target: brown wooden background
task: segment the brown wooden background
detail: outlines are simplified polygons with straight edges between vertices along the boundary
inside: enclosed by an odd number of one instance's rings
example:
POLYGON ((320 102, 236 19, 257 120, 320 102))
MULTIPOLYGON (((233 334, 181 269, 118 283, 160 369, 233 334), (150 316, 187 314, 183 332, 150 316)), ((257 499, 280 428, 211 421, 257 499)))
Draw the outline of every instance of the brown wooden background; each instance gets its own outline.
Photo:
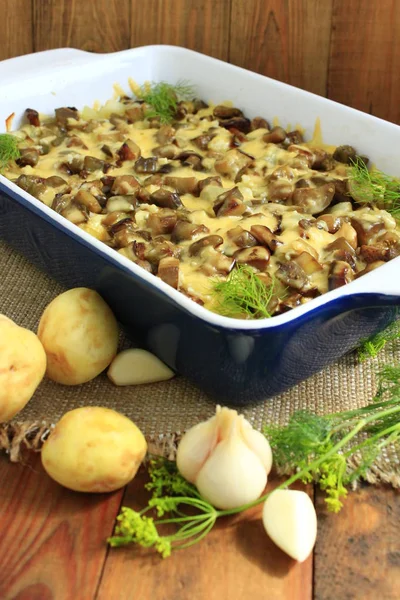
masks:
POLYGON ((109 52, 152 43, 165 43, 181 45, 287 82, 400 124, 400 0, 75 0, 0 0, 0 59, 47 49, 69 46, 97 52, 109 52))

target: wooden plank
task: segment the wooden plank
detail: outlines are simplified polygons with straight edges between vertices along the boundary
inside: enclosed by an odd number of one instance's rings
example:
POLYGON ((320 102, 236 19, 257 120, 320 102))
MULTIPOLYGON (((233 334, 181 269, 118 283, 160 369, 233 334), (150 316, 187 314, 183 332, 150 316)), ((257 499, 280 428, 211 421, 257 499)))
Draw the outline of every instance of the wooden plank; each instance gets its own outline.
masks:
POLYGON ((151 44, 169 44, 183 46, 224 60, 228 59, 229 34, 230 0, 178 0, 146 0, 132 0, 131 17, 131 43, 132 47, 151 44))
POLYGON ((398 42, 398 33, 400 29, 400 3, 396 0, 369 0, 368 7, 364 0, 354 0, 350 3, 343 0, 335 0, 332 18, 332 33, 328 91, 329 97, 345 104, 395 122, 400 123, 400 105, 398 100, 400 93, 400 80, 398 76, 400 68, 400 46, 398 42))
MULTIPOLYGON (((109 553, 99 588, 98 600, 126 600, 128 589, 130 598, 148 598, 154 600, 164 600, 172 598, 176 600, 219 600, 223 599, 236 600, 250 599, 255 600, 310 600, 312 596, 312 557, 302 564, 296 563, 276 547, 266 535, 260 518, 261 507, 249 513, 223 521, 201 542, 190 548, 173 553, 171 557, 163 560, 156 554, 134 548, 112 549, 109 553)), ((146 503, 146 494, 143 487, 146 480, 142 473, 127 489, 123 504, 140 510, 146 503)), ((269 487, 276 485, 276 480, 269 487)))
POLYGON ((91 495, 72 492, 53 482, 42 470, 39 457, 35 455, 27 466, 12 464, 4 456, 0 456, 0 530, 1 534, 0 555, 0 599, 5 600, 69 600, 74 597, 89 600, 94 597, 101 571, 103 567, 107 551, 105 539, 111 533, 115 517, 119 509, 122 491, 109 495, 91 495))
POLYGON ((2 60, 20 55, 27 54, 33 51, 32 30, 32 0, 0 0, 0 9, 1 13, 0 26, 0 60, 2 60))
POLYGON ((94 52, 111 52, 121 50, 129 47, 130 33, 130 0, 100 0, 85 2, 81 2, 77 0, 33 0, 34 6, 34 46, 36 51, 60 47, 72 47, 94 52))
POLYGON ((232 0, 230 50, 229 61, 235 64, 321 95, 326 95, 332 0, 299 0, 292 2, 277 0, 232 0))
POLYGON ((400 520, 400 495, 398 490, 383 487, 363 486, 360 490, 350 493, 340 513, 336 514, 329 513, 325 508, 322 492, 317 492, 316 503, 319 529, 314 558, 314 593, 315 600, 335 600, 342 598, 348 600, 374 600, 378 598, 386 600, 394 600, 399 597, 400 581, 400 546, 398 528, 400 520))

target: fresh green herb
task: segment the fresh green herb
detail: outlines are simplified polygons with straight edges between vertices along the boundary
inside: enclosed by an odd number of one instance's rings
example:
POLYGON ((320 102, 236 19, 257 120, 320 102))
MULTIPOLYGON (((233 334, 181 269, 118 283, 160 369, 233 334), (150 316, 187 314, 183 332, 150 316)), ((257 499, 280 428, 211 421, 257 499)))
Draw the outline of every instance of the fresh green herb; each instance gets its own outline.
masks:
POLYGON ((378 170, 369 170, 363 160, 358 158, 352 165, 350 169, 349 182, 349 190, 351 195, 357 202, 366 203, 376 203, 380 205, 393 215, 396 219, 400 219, 400 179, 388 175, 378 170))
POLYGON ((240 318, 244 316, 252 318, 268 318, 272 316, 269 305, 275 293, 276 283, 272 278, 269 287, 260 279, 252 268, 244 265, 237 265, 231 272, 225 281, 218 281, 214 284, 213 291, 214 299, 215 303, 214 310, 224 316, 240 318))
POLYGON ((0 134, 0 172, 2 172, 8 165, 10 161, 15 160, 20 157, 20 152, 18 148, 18 141, 16 137, 10 134, 0 134))
POLYGON ((148 119, 159 117, 161 124, 169 123, 173 119, 177 109, 179 101, 194 99, 194 87, 184 81, 178 81, 177 85, 172 85, 163 81, 141 86, 136 93, 137 97, 142 100, 152 108, 145 113, 148 119))
POLYGON ((293 414, 286 428, 271 426, 265 427, 265 433, 270 442, 276 467, 290 471, 298 470, 303 481, 318 481, 320 486, 327 494, 326 502, 330 510, 337 512, 342 506, 341 499, 346 497, 347 492, 346 487, 365 475, 385 446, 392 443, 399 444, 400 438, 400 367, 387 367, 378 374, 378 391, 372 403, 362 408, 318 417, 305 411, 298 411, 293 414), (363 435, 356 439, 358 433, 363 435))
MULTIPOLYGON (((317 481, 326 494, 326 504, 332 512, 338 512, 347 493, 346 486, 363 477, 384 448, 390 443, 399 444, 400 434, 400 367, 387 367, 380 372, 378 390, 373 402, 362 408, 320 417, 304 411, 295 412, 286 427, 266 427, 265 432, 272 446, 275 464, 279 467, 285 466, 295 473, 275 489, 285 489, 296 481, 310 482, 317 481)), ((186 548, 200 541, 209 533, 219 518, 241 512, 264 502, 271 492, 248 504, 231 510, 217 510, 199 494, 196 488, 185 480, 178 472, 174 463, 158 458, 151 461, 149 466, 150 482, 147 487, 153 494, 146 508, 139 512, 126 507, 122 508, 114 534, 109 540, 110 546, 122 546, 133 543, 147 548, 152 547, 164 557, 170 556, 172 550, 186 548), (178 527, 171 533, 161 534, 162 527, 178 527), (154 509, 157 515, 154 519, 145 514, 154 509), (185 509, 191 510, 188 515, 185 509)))
POLYGON ((357 349, 358 357, 361 362, 370 357, 375 358, 380 351, 385 347, 387 343, 395 341, 400 339, 400 318, 391 323, 384 331, 378 333, 363 341, 359 348, 357 349))

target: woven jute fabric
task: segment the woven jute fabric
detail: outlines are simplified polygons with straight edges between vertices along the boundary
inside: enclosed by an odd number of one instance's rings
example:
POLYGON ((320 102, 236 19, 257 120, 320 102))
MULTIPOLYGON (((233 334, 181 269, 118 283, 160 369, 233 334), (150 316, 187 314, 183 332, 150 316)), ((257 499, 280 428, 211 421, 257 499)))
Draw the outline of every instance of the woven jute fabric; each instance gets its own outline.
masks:
MULTIPOLYGON (((11 423, 0 428, 0 447, 8 450, 12 459, 17 459, 21 443, 25 441, 28 446, 38 447, 49 426, 57 421, 67 410, 88 405, 105 406, 116 410, 131 418, 142 430, 149 441, 150 448, 172 458, 180 434, 194 424, 211 416, 215 410, 215 403, 182 376, 178 376, 169 381, 156 384, 125 387, 115 387, 103 373, 92 381, 80 386, 62 386, 45 379, 23 411, 11 423)), ((240 410, 258 430, 266 423, 285 424, 292 413, 298 409, 305 409, 322 414, 363 406, 372 399, 376 390, 376 373, 383 364, 398 364, 400 357, 400 346, 388 345, 377 358, 360 363, 354 353, 346 356, 336 363, 281 395, 240 410)), ((41 314, 50 301, 64 290, 59 284, 35 268, 22 256, 0 240, 0 311, 20 325, 36 332, 41 314)), ((400 483, 400 455, 393 449, 388 449, 370 472, 369 477, 371 481, 386 481, 395 485, 400 483)), ((129 347, 130 341, 121 333, 120 347, 129 347)))

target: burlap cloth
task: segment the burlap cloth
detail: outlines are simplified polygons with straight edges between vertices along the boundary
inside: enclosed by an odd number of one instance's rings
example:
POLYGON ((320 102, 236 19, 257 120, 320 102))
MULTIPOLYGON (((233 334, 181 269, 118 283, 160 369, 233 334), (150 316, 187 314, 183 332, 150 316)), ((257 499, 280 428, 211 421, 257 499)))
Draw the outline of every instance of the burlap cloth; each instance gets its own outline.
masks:
MULTIPOLYGON (((56 422, 67 410, 86 405, 98 405, 112 408, 130 417, 144 432, 153 451, 173 457, 178 435, 192 425, 212 415, 215 409, 215 403, 183 377, 179 376, 167 382, 156 384, 116 388, 104 374, 86 384, 74 387, 62 386, 45 379, 29 403, 11 424, 0 426, 0 447, 7 450, 12 460, 18 460, 22 443, 38 448, 50 425, 56 422)), ((400 344, 387 346, 377 358, 360 363, 354 353, 346 356, 337 363, 298 385, 287 392, 241 411, 255 427, 260 429, 264 423, 286 423, 291 413, 297 409, 308 409, 321 414, 362 406, 373 398, 376 388, 376 371, 384 364, 397 364, 400 358, 400 344)), ((36 331, 39 319, 45 307, 63 288, 56 282, 29 264, 27 260, 0 240, 0 312, 13 319, 17 324, 36 331)), ((371 482, 384 481, 400 486, 400 454, 392 448, 378 461, 367 477, 371 482)), ((121 347, 128 347, 131 343, 121 333, 121 347)))

